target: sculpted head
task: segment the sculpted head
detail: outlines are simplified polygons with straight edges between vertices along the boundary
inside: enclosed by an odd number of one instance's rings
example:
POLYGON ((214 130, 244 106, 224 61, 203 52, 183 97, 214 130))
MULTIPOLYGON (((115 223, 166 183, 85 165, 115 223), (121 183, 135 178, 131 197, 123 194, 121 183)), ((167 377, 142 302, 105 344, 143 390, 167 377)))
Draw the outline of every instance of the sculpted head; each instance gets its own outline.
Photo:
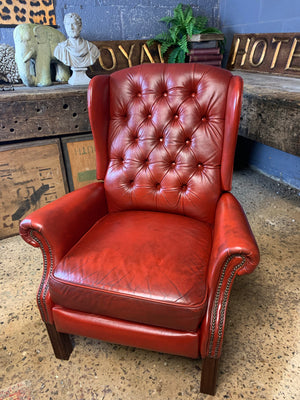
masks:
POLYGON ((71 38, 79 38, 82 27, 82 21, 79 15, 75 13, 69 13, 65 15, 64 20, 64 24, 66 31, 67 35, 71 38))

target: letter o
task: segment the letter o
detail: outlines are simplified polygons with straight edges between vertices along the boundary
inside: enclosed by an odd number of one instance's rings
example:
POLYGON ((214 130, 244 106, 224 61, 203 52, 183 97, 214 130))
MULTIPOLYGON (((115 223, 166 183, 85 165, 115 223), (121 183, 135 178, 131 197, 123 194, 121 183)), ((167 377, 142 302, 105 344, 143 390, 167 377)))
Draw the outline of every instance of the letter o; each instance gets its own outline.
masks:
POLYGON ((116 62, 116 58, 113 49, 109 47, 102 47, 100 50, 99 62, 102 68, 107 71, 111 71, 111 70, 115 69, 117 63, 116 62), (105 66, 103 62, 103 60, 101 54, 101 50, 102 50, 105 49, 110 53, 112 61, 112 66, 110 67, 105 66))
POLYGON ((264 39, 258 39, 260 40, 256 40, 253 45, 249 56, 249 61, 252 66, 257 67, 262 64, 263 60, 264 60, 266 52, 268 45, 266 40, 264 39), (263 43, 263 47, 262 52, 259 59, 257 63, 254 63, 253 59, 257 46, 261 43, 263 43))

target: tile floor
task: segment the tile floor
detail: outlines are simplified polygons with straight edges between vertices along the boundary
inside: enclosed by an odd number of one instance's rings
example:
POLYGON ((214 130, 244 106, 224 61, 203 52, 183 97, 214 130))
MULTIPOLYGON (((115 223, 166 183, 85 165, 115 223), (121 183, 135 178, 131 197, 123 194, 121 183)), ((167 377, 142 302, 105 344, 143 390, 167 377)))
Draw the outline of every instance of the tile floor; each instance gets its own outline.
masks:
POLYGON ((14 385, 26 388, 22 399, 46 400, 111 400, 146 400, 150 399, 169 400, 244 399, 267 400, 300 399, 299 298, 300 198, 298 192, 250 170, 241 170, 234 173, 233 192, 243 205, 261 250, 261 263, 253 274, 237 278, 233 288, 226 321, 226 328, 216 396, 207 396, 199 393, 201 360, 195 360, 116 345, 85 338, 75 337, 75 347, 69 361, 58 361, 54 356, 35 302, 35 296, 41 275, 42 261, 40 250, 29 246, 17 236, 0 241, 0 399, 4 400, 6 390, 14 385))

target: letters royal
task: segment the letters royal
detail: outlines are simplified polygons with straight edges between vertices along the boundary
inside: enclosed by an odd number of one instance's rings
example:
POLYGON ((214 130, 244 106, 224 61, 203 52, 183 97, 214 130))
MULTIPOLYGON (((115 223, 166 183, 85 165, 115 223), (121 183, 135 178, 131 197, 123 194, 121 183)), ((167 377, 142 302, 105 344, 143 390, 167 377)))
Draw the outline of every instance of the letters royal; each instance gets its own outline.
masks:
MULTIPOLYGON (((133 42, 130 47, 129 51, 127 52, 122 45, 118 45, 116 50, 111 47, 107 46, 101 46, 100 50, 99 63, 102 68, 107 71, 113 71, 117 66, 117 58, 115 52, 118 51, 122 54, 127 61, 129 67, 133 66, 132 56, 136 46, 139 46, 133 42), (111 57, 111 65, 106 65, 102 57, 101 50, 103 51, 104 49, 108 51, 111 57)), ((148 47, 146 43, 142 45, 140 51, 139 63, 141 64, 147 61, 151 63, 156 63, 150 52, 148 47)), ((161 46, 159 43, 157 46, 157 50, 160 62, 164 64, 164 60, 161 54, 161 46)))

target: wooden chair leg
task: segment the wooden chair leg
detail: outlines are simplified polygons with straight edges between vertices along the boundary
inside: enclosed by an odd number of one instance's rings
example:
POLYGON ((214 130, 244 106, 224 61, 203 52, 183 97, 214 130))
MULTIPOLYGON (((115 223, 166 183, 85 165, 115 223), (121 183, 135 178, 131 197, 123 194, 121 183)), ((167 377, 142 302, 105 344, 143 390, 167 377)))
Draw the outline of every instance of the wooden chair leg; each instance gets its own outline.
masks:
POLYGON ((56 358, 63 360, 68 360, 73 349, 73 346, 69 335, 67 334, 61 333, 57 331, 54 325, 46 323, 46 326, 48 333, 56 358))
POLYGON ((211 395, 215 395, 216 389, 216 383, 218 371, 219 359, 209 358, 204 358, 203 361, 202 366, 201 381, 201 385, 200 389, 201 393, 209 394, 211 395))

